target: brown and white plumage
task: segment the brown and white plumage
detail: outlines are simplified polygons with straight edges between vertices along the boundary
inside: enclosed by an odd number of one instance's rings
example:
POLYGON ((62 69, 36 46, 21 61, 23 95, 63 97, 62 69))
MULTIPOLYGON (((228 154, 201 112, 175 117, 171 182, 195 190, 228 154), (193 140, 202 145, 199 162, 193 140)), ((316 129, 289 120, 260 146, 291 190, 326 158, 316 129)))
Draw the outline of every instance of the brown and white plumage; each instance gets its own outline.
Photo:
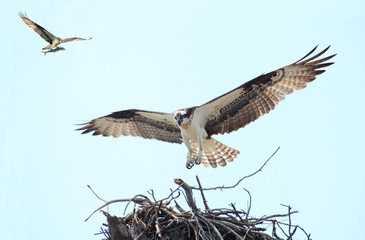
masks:
POLYGON ((87 39, 75 37, 62 39, 58 37, 55 36, 44 28, 31 20, 28 17, 25 13, 19 12, 19 15, 25 23, 37 33, 45 40, 49 43, 51 44, 41 49, 45 50, 52 49, 58 46, 59 44, 74 41, 88 40, 92 38, 87 39))
POLYGON ((193 165, 202 163, 207 166, 217 167, 217 163, 222 166, 236 158, 240 152, 213 139, 211 135, 229 133, 245 126, 274 109, 276 105, 288 95, 297 90, 304 88, 320 74, 326 71, 322 69, 334 63, 328 61, 336 55, 320 58, 330 47, 311 57, 309 56, 316 50, 317 46, 300 60, 290 65, 260 76, 200 106, 178 110, 170 114, 132 109, 118 112, 92 120, 77 130, 84 130, 84 133, 94 132, 94 135, 112 136, 129 135, 175 143, 185 143, 189 151, 186 166, 190 169, 193 165))
POLYGON ((82 133, 88 133, 94 131, 93 135, 112 136, 116 138, 122 135, 125 136, 137 136, 149 139, 155 139, 172 143, 182 143, 180 130, 175 120, 170 113, 152 112, 134 109, 127 110, 116 112, 100 118, 95 119, 88 123, 83 127, 77 130, 86 130, 82 133))

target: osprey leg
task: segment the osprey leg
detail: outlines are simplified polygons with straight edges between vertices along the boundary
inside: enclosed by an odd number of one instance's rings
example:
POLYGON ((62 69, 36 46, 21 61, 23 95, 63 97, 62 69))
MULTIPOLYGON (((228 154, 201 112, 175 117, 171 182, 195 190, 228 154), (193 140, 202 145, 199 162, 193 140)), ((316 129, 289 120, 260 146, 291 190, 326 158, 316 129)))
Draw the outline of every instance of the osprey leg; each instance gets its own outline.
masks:
MULTIPOLYGON (((195 159, 194 163, 198 165, 202 163, 202 159, 203 145, 203 134, 202 136, 201 131, 199 131, 198 140, 198 145, 199 147, 197 157, 195 159)), ((205 133, 205 130, 204 131, 205 133)))
POLYGON ((188 149, 188 153, 186 165, 187 168, 190 169, 194 166, 194 162, 192 157, 193 153, 193 148, 192 150, 191 144, 189 140, 185 140, 183 137, 183 141, 188 149))

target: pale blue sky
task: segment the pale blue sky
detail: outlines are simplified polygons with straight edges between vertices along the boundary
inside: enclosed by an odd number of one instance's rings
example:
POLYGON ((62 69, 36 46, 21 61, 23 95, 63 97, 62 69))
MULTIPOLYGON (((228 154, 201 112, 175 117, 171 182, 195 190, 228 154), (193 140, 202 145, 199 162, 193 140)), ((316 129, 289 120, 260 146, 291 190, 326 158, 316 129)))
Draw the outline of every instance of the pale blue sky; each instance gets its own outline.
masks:
MULTIPOLYGON (((131 197, 153 188, 158 198, 165 197, 175 185, 172 179, 180 178, 196 186, 195 175, 199 176, 204 187, 233 184, 240 178, 257 170, 279 145, 280 150, 261 173, 240 184, 250 191, 253 198, 251 214, 256 217, 287 211, 280 204, 290 205, 301 213, 293 215, 293 222, 300 225, 316 239, 365 239, 363 230, 365 210, 364 138, 365 68, 365 1, 110 1, 91 1, 81 0, 58 2, 21 0, 3 2, 1 9, 0 108, 1 113, 0 138, 0 239, 102 239, 94 235, 105 220, 99 212, 87 222, 82 222, 101 202, 86 188, 87 183, 102 197, 108 200, 131 197), (74 130, 77 124, 117 111, 132 108, 169 112, 185 107, 200 105, 261 74, 289 64, 301 58, 318 44, 320 50, 332 44, 328 54, 339 54, 333 59, 335 63, 306 88, 287 97, 274 111, 242 129, 229 135, 215 136, 218 140, 241 151, 239 157, 224 168, 211 169, 196 165, 191 171, 185 168, 187 150, 185 146, 132 137, 108 138, 83 135, 74 130), (65 43, 66 51, 44 55, 39 50, 48 44, 18 18, 18 11, 25 11, 31 19, 59 37, 93 37, 92 41, 65 43)), ((241 187, 231 191, 206 193, 211 207, 227 207, 233 201, 239 208, 246 209, 248 197, 241 187)), ((121 215, 125 206, 116 204, 110 210, 112 214, 121 215)), ((200 196, 196 195, 198 203, 202 208, 200 196)))

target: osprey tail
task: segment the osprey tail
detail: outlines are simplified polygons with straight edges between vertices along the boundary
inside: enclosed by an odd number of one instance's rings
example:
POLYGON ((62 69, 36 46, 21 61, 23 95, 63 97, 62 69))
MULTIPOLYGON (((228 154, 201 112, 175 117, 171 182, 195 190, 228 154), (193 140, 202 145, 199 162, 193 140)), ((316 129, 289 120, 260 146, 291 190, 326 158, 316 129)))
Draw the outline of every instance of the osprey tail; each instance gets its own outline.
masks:
MULTIPOLYGON (((220 166, 226 166, 228 161, 229 162, 233 162, 240 152, 239 151, 229 147, 214 139, 206 139, 204 143, 203 149, 201 157, 203 163, 206 168, 210 165, 214 168, 218 167, 217 166, 217 161, 220 166)), ((193 143, 191 144, 193 151, 192 158, 196 160, 198 152, 199 151, 199 147, 193 143)))

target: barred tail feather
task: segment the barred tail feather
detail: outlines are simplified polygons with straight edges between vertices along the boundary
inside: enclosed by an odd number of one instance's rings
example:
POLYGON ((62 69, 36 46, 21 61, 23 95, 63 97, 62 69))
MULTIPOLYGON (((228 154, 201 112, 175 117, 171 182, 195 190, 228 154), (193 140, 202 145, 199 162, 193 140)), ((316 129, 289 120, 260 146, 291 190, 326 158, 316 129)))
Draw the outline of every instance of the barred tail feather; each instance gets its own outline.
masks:
MULTIPOLYGON (((210 164, 213 168, 217 168, 217 163, 222 167, 227 165, 227 162, 233 162, 240 152, 239 151, 229 147, 214 139, 207 139, 204 144, 204 148, 202 154, 202 161, 204 166, 208 168, 210 164)), ((194 160, 196 158, 198 153, 199 147, 193 143, 191 145, 193 150, 193 154, 192 156, 194 160)))

